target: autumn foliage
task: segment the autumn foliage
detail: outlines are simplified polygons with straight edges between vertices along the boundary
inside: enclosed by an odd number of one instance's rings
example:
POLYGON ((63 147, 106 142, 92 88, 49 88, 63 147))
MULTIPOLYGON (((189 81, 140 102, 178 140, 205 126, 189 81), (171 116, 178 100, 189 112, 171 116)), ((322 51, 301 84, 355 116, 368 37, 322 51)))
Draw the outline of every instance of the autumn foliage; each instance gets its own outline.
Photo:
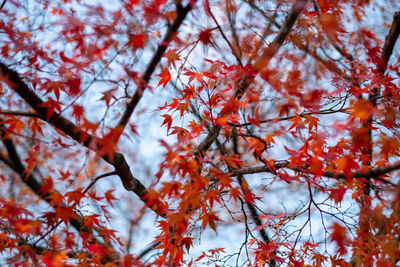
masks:
POLYGON ((400 5, 398 1, 323 0, 185 0, 179 1, 155 0, 86 1, 82 0, 33 1, 1 0, 0 13, 0 263, 12 266, 330 266, 394 266, 400 263, 400 47, 397 41, 400 33, 400 5))

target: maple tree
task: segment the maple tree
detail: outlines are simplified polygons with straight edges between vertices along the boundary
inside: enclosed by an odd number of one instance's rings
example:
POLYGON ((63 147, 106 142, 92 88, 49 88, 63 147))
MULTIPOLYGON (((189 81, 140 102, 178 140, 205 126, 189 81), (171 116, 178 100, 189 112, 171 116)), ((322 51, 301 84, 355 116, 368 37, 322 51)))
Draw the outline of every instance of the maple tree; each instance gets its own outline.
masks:
POLYGON ((0 7, 0 126, 1 144, 0 248, 2 260, 12 265, 148 266, 244 265, 253 266, 394 266, 400 262, 400 187, 399 183, 400 157, 400 57, 396 44, 400 31, 400 4, 396 1, 322 0, 233 1, 191 0, 185 1, 149 0, 91 1, 73 0, 53 1, 37 0, 31 1, 3 0, 0 7), (134 238, 146 229, 145 224, 151 224, 151 239, 134 238), (200 246, 204 240, 217 244, 225 238, 229 240, 224 246, 200 246), (156 132, 157 145, 150 145, 151 132, 156 132), (150 163, 144 159, 149 152, 150 163))

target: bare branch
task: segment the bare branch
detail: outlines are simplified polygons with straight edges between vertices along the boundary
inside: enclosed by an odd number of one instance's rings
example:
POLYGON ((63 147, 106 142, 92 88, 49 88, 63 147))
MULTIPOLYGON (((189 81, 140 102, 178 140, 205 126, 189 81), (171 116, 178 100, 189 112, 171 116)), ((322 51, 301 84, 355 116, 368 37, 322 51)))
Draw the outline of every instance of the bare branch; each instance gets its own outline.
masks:
POLYGON ((85 194, 97 181, 103 178, 108 176, 117 175, 117 172, 113 171, 112 172, 108 172, 98 176, 94 179, 93 180, 82 192, 85 194))

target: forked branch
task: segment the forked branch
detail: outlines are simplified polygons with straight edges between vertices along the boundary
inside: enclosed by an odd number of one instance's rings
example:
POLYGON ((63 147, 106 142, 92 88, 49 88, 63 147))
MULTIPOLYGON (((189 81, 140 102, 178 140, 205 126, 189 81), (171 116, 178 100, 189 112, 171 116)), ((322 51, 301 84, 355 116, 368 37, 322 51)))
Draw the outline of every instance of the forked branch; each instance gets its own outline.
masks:
POLYGON ((122 182, 125 189, 133 192, 149 207, 159 215, 164 216, 163 206, 155 200, 150 204, 148 204, 148 191, 142 183, 136 178, 132 174, 124 156, 121 153, 113 151, 102 151, 102 143, 100 139, 84 131, 69 120, 64 117, 59 113, 55 111, 49 118, 48 114, 51 114, 45 106, 43 100, 23 82, 18 73, 8 68, 4 63, 0 62, 0 78, 8 84, 26 103, 30 105, 33 110, 37 113, 39 118, 49 123, 53 126, 83 145, 99 154, 105 161, 114 166, 115 170, 122 182))
MULTIPOLYGON (((258 58, 253 66, 254 70, 253 75, 248 74, 241 79, 234 97, 239 100, 244 94, 249 86, 253 81, 256 75, 266 67, 271 59, 274 57, 283 44, 288 35, 293 27, 297 19, 304 9, 308 2, 308 0, 296 0, 293 5, 291 10, 277 35, 268 47, 264 49, 263 53, 258 58)), ((217 125, 214 125, 211 130, 203 141, 199 145, 197 148, 196 155, 203 155, 207 151, 218 136, 221 129, 221 127, 217 125)), ((220 114, 221 116, 225 114, 220 114)))

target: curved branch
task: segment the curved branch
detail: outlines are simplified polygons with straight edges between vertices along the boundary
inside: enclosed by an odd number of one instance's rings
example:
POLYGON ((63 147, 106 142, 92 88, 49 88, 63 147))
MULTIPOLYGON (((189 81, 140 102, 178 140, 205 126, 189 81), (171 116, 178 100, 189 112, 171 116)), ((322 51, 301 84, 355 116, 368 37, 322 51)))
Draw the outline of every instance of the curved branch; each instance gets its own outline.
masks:
POLYGON ((155 243, 154 243, 149 246, 146 248, 136 256, 136 259, 139 260, 141 259, 150 252, 158 247, 161 243, 160 241, 155 243))
POLYGON ((98 180, 99 180, 103 178, 108 176, 117 175, 117 172, 113 171, 112 172, 108 172, 100 175, 98 176, 94 179, 93 180, 86 188, 82 191, 84 195, 98 180))

